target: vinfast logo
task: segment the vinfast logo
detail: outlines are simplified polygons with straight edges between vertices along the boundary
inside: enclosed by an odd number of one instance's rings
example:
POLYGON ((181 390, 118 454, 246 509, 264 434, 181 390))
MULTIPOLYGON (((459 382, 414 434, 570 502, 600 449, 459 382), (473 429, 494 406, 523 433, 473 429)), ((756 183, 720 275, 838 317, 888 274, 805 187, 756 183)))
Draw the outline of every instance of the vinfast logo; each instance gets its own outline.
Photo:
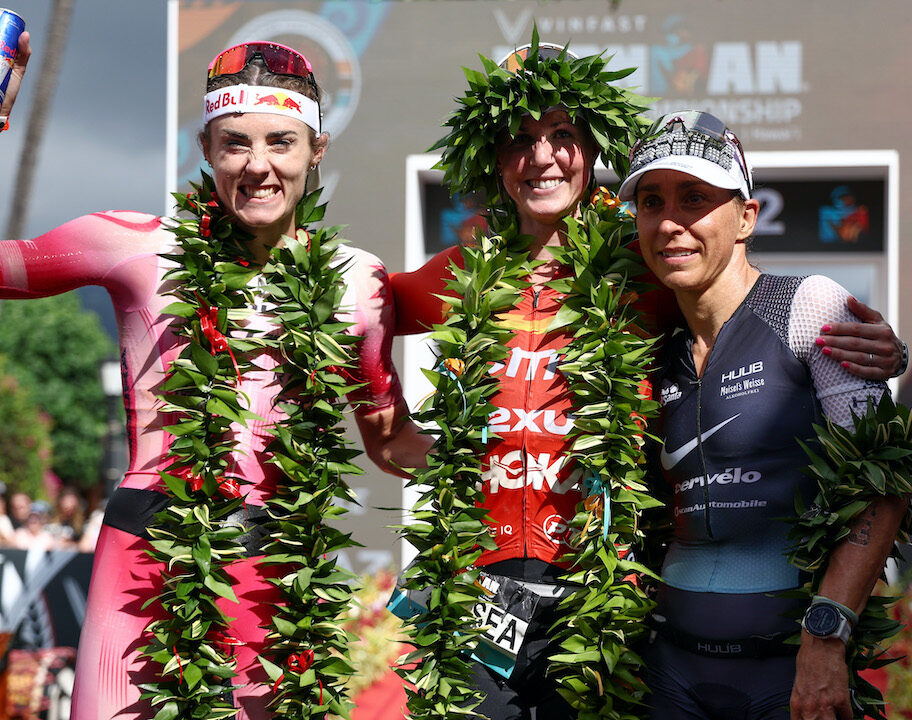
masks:
POLYGON ((546 8, 516 8, 516 2, 493 9, 494 18, 500 28, 504 44, 494 46, 492 57, 501 58, 529 39, 534 23, 542 37, 571 36, 570 50, 580 56, 602 53, 611 59, 608 69, 635 68, 621 83, 644 94, 663 98, 654 104, 652 113, 658 117, 688 107, 697 107, 711 112, 739 130, 741 140, 800 141, 802 128, 796 125, 803 113, 802 97, 810 90, 804 74, 804 44, 798 40, 768 40, 758 34, 764 31, 747 29, 755 37, 733 38, 725 32, 714 38, 689 15, 682 13, 580 13, 553 3, 546 8))
MULTIPOLYGON (((663 469, 667 471, 672 469, 696 448, 701 440, 701 436, 698 436, 688 441, 674 451, 668 452, 664 444, 660 453, 660 459, 663 469)), ((728 424, 739 417, 741 413, 739 413, 734 416, 728 418, 702 434, 702 440, 706 441, 713 435, 728 424)))
POLYGON ((524 454, 519 450, 515 450, 503 455, 491 455, 489 459, 490 468, 482 474, 482 481, 489 486, 484 489, 487 494, 496 494, 503 490, 517 490, 527 486, 538 492, 546 487, 549 491, 559 495, 563 495, 576 488, 582 473, 581 469, 574 470, 565 477, 561 478, 561 472, 566 460, 565 456, 557 455, 553 462, 551 453, 541 453, 536 456, 531 453, 524 454))
POLYGON ((699 476, 677 483, 674 488, 675 494, 686 492, 695 487, 702 487, 706 485, 718 484, 722 485, 727 484, 739 484, 743 483, 750 484, 754 483, 762 479, 762 475, 759 471, 751 470, 744 471, 740 466, 733 468, 726 468, 723 472, 712 474, 705 476, 699 476))

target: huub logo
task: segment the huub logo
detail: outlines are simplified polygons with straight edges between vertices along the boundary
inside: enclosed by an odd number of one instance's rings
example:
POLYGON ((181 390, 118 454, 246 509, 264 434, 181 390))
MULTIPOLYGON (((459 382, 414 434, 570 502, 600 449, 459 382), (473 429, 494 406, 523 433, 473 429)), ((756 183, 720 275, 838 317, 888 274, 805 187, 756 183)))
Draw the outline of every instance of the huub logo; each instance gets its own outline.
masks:
POLYGON ((725 373, 722 373, 721 378, 721 383, 730 382, 746 376, 762 372, 763 370, 763 361, 756 361, 747 366, 743 366, 725 373))

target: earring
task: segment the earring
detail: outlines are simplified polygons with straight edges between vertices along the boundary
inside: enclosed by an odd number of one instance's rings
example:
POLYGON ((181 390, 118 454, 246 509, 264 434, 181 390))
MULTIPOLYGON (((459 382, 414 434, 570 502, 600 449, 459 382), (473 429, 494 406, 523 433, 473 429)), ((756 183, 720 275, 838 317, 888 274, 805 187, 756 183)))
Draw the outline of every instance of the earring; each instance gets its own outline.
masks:
POLYGON ((313 172, 317 167, 317 163, 311 163, 309 169, 309 171, 313 172))

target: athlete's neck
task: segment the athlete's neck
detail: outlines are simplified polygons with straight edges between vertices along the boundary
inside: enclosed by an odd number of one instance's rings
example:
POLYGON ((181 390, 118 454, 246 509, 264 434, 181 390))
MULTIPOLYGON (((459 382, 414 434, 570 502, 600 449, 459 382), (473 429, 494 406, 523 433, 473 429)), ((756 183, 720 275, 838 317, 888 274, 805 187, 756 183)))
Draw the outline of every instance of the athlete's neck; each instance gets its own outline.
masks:
POLYGON ((746 261, 735 270, 726 273, 706 288, 695 290, 675 290, 677 301, 694 338, 693 350, 694 360, 698 375, 702 376, 709 354, 722 327, 731 317, 744 300, 760 275, 759 271, 749 265, 746 261))
POLYGON ((540 263, 531 274, 529 279, 535 286, 553 280, 561 267, 548 248, 560 246, 565 243, 566 229, 566 218, 561 218, 557 223, 545 224, 523 218, 520 223, 520 232, 533 238, 529 244, 529 260, 540 263))

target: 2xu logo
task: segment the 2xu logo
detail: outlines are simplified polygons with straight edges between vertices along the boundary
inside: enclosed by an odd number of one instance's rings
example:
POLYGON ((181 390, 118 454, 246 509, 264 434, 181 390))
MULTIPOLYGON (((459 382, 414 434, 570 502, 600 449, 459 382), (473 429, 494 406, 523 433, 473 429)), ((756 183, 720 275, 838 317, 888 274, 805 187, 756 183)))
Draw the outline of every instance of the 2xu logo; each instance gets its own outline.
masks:
POLYGON ((570 432, 573 426, 573 419, 562 412, 558 412, 554 410, 527 410, 520 408, 498 408, 489 416, 489 428, 491 432, 498 433, 527 431, 533 433, 546 433, 563 436, 570 432))

